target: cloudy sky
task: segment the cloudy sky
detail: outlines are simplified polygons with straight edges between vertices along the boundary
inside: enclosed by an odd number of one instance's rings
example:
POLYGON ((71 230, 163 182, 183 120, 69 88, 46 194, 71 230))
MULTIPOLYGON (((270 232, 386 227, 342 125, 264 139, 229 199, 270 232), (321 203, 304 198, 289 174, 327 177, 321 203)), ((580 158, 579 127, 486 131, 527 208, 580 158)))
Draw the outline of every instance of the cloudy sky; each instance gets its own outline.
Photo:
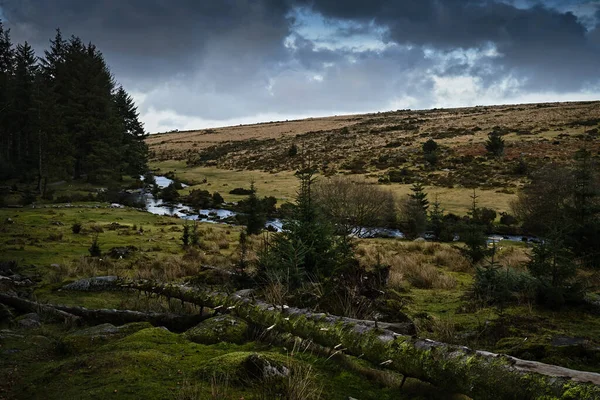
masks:
POLYGON ((467 106, 489 104, 600 99, 600 0, 187 0, 0 0, 0 16, 16 42, 28 41, 41 53, 59 26, 65 36, 76 35, 97 45, 104 54, 117 80, 134 96, 147 130, 153 132, 175 129, 193 129, 253 122, 398 109, 467 106))

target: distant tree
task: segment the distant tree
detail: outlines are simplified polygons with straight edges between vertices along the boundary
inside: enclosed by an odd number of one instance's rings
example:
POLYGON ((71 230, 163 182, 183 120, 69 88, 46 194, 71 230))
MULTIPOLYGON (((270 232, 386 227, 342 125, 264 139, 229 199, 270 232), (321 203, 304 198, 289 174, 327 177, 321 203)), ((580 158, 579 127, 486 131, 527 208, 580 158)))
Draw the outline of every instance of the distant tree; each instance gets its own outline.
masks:
POLYGON ((288 154, 289 157, 293 157, 297 155, 298 153, 298 148, 296 144, 292 144, 289 149, 287 154, 288 154))
POLYGON ((500 134, 496 132, 492 132, 488 134, 488 138, 485 144, 485 147, 488 152, 489 153, 494 156, 502 156, 504 152, 504 147, 505 143, 504 140, 500 134))
POLYGON ((444 213, 436 194, 435 200, 432 204, 432 208, 429 212, 429 228, 432 232, 436 240, 440 240, 441 237, 444 230, 444 213))
POLYGON ((402 230, 405 236, 410 239, 413 239, 422 235, 427 230, 427 211, 429 207, 429 202, 427 198, 427 193, 424 192, 424 188, 422 184, 416 182, 411 188, 412 193, 408 195, 408 197, 402 205, 402 230))
POLYGON ((379 186, 367 182, 346 177, 336 176, 319 182, 315 187, 315 199, 323 212, 334 224, 338 233, 342 235, 370 236, 374 228, 386 226, 394 220, 396 211, 393 196, 391 192, 379 186))
POLYGON ((261 232, 264 227, 266 223, 266 216, 261 202, 256 193, 254 182, 251 182, 251 192, 248 198, 245 203, 245 210, 244 210, 247 215, 246 232, 249 235, 255 235, 261 232))
POLYGON ((422 148, 424 153, 426 154, 430 154, 438 150, 438 144, 433 139, 429 139, 423 144, 422 148))

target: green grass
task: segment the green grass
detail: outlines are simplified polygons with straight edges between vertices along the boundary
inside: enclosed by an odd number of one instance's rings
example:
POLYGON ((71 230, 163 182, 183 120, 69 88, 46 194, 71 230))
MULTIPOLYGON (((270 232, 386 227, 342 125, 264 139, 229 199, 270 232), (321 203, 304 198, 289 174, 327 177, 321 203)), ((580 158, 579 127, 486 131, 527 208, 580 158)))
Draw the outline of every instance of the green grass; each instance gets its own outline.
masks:
POLYGON ((323 399, 346 399, 350 397, 365 399, 438 399, 447 398, 444 394, 428 385, 410 379, 402 392, 384 388, 355 373, 342 370, 336 362, 305 353, 290 356, 289 351, 252 342, 241 345, 223 343, 209 346, 191 343, 181 336, 159 328, 144 329, 121 339, 117 338, 84 348, 75 355, 61 353, 56 344, 60 342, 60 336, 67 333, 55 327, 45 327, 37 333, 37 338, 45 335, 53 339, 30 341, 28 346, 23 346, 21 341, 4 341, 5 348, 19 350, 0 360, 0 376, 16 366, 18 371, 16 378, 17 384, 12 387, 12 394, 17 398, 44 399, 52 398, 75 399, 115 398, 120 399, 176 399, 192 386, 197 399, 214 398, 212 394, 217 388, 228 394, 222 399, 260 399, 267 388, 261 385, 242 385, 235 373, 245 357, 253 353, 259 353, 284 365, 311 365, 314 372, 311 385, 323 388, 323 399), (223 373, 229 374, 228 380, 222 378, 223 373))
MULTIPOLYGON (((284 171, 276 173, 271 173, 255 170, 229 170, 216 168, 198 167, 187 168, 184 161, 171 160, 151 163, 152 168, 157 169, 156 174, 160 175, 172 171, 181 181, 194 184, 179 193, 185 194, 194 189, 217 191, 229 202, 241 200, 246 197, 228 194, 230 190, 237 187, 249 188, 250 182, 254 180, 259 196, 273 196, 277 198, 279 205, 285 202, 292 202, 295 198, 298 186, 298 181, 293 171, 284 171), (204 179, 208 180, 206 184, 197 184, 204 179)), ((432 186, 425 186, 431 203, 437 195, 444 211, 464 215, 471 208, 473 189, 461 188, 448 188, 432 186)), ((478 206, 491 208, 499 212, 510 212, 510 203, 517 198, 515 194, 500 193, 493 189, 486 190, 476 189, 478 206)), ((383 186, 394 194, 397 201, 402 201, 410 192, 411 185, 393 183, 383 186)), ((369 174, 363 175, 351 175, 357 179, 366 178, 376 184, 377 179, 369 178, 369 174)))

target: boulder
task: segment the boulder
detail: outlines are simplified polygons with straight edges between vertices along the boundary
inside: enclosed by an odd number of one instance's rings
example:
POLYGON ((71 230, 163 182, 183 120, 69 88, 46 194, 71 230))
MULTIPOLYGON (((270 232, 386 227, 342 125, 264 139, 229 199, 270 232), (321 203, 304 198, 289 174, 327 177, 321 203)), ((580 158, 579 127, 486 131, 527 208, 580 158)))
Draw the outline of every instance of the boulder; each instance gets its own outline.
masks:
POLYGON ((18 318, 17 322, 19 327, 25 329, 35 329, 41 327, 41 320, 38 314, 34 313, 30 313, 22 316, 18 318))
POLYGON ((242 319, 229 315, 220 315, 206 320, 185 332, 184 336, 189 340, 197 343, 206 344, 215 344, 221 342, 226 342, 240 344, 246 341, 248 326, 247 322, 242 319))

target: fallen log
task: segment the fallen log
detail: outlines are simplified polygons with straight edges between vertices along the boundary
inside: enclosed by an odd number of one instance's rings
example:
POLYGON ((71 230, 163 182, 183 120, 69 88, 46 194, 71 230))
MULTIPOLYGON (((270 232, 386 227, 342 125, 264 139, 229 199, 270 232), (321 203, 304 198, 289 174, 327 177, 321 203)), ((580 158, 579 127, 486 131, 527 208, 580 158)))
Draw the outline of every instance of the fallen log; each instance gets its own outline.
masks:
POLYGON ((51 306, 28 300, 16 296, 0 293, 0 303, 1 303, 14 308, 19 311, 24 312, 31 312, 40 313, 40 312, 67 323, 71 323, 76 324, 80 323, 81 318, 67 311, 61 310, 51 306))
POLYGON ((231 295, 183 285, 161 284, 145 281, 129 281, 122 280, 112 283, 124 289, 133 289, 180 299, 204 307, 227 310, 255 325, 271 330, 290 333, 329 348, 343 348, 346 353, 361 357, 373 363, 396 371, 405 376, 416 378, 455 393, 461 393, 476 399, 600 399, 600 374, 570 369, 483 351, 476 351, 468 348, 400 334, 389 330, 341 317, 313 313, 307 310, 295 308, 276 308, 264 302, 235 294, 231 295))
POLYGON ((155 326, 163 326, 174 332, 183 332, 213 315, 211 314, 182 315, 166 313, 143 312, 131 310, 103 309, 90 309, 82 307, 38 303, 15 296, 0 294, 0 303, 7 305, 23 312, 42 312, 60 320, 66 320, 69 322, 81 323, 83 321, 94 324, 110 323, 116 325, 122 325, 135 322, 148 322, 155 326))
POLYGON ((166 313, 143 312, 131 310, 103 309, 89 309, 82 307, 76 307, 60 305, 51 305, 55 308, 71 314, 79 316, 87 322, 98 323, 110 323, 114 325, 122 325, 134 322, 148 322, 154 326, 163 326, 174 332, 183 332, 212 316, 207 314, 185 315, 181 315, 166 313))

